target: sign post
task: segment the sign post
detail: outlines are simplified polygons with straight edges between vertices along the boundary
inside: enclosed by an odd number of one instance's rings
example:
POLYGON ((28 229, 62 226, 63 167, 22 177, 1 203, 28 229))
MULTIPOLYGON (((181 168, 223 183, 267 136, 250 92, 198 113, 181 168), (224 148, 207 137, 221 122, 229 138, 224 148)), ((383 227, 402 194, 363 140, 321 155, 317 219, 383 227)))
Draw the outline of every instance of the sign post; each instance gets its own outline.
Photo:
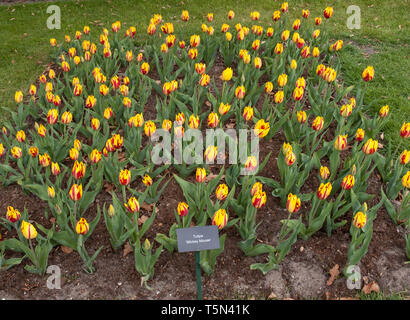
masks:
POLYGON ((217 226, 204 226, 198 227, 184 228, 176 229, 178 248, 178 252, 195 252, 196 284, 197 282, 197 299, 202 301, 202 286, 201 279, 200 256, 200 251, 204 250, 208 250, 219 249, 220 247, 218 228, 217 226))

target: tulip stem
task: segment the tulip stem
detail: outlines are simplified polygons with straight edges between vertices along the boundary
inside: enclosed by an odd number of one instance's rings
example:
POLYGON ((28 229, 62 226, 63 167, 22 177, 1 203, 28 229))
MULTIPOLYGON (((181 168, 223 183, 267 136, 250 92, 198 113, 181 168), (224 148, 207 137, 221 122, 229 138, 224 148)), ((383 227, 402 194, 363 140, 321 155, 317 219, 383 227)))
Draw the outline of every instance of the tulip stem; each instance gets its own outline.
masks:
POLYGON ((122 185, 122 192, 123 198, 123 202, 126 203, 126 192, 125 185, 122 185))
POLYGON ((283 231, 285 231, 286 233, 286 231, 290 217, 291 217, 292 213, 289 213, 288 217, 286 221, 282 226, 279 237, 279 241, 283 240, 283 239, 286 234, 284 235, 283 236, 283 231))
POLYGON ((38 263, 37 257, 34 249, 32 245, 32 243, 30 237, 28 240, 29 244, 29 246, 31 250, 33 253, 34 260, 33 262, 38 271, 40 271, 40 269, 38 263))

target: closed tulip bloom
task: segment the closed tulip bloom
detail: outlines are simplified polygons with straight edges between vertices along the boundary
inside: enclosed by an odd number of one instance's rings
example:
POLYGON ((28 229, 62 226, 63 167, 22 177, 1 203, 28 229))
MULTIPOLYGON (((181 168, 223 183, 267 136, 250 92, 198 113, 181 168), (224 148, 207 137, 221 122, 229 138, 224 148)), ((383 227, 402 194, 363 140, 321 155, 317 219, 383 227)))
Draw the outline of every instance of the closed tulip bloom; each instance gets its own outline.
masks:
POLYGON ((297 101, 301 100, 304 94, 304 88, 300 86, 301 87, 296 87, 293 92, 293 96, 292 94, 294 100, 297 101))
POLYGON ((104 118, 108 120, 112 117, 113 113, 112 109, 111 107, 107 107, 104 111, 104 118))
POLYGON ((12 223, 19 221, 21 217, 21 213, 16 209, 11 206, 8 206, 7 209, 6 217, 8 221, 10 221, 12 223))
POLYGON ((230 10, 228 13, 228 19, 231 20, 233 19, 235 15, 234 11, 230 10))
POLYGON ((147 28, 147 33, 150 35, 154 35, 156 31, 156 25, 154 24, 149 24, 149 26, 147 28))
POLYGON ((112 217, 115 215, 115 210, 112 204, 111 203, 108 209, 108 214, 111 218, 112 217))
POLYGON ((195 63, 195 69, 196 73, 200 74, 200 75, 205 73, 206 67, 207 66, 203 63, 195 63))
POLYGON ((243 99, 245 95, 245 87, 241 85, 242 86, 238 86, 235 91, 235 95, 237 99, 243 99))
POLYGON ((100 126, 100 122, 98 118, 92 118, 91 121, 91 128, 96 131, 98 130, 100 126))
POLYGON ((404 150, 401 154, 399 158, 400 159, 400 163, 404 165, 405 165, 409 162, 410 158, 410 151, 406 150, 404 150))
POLYGON ((56 123, 58 119, 58 110, 56 109, 50 109, 47 114, 47 122, 52 125, 56 123))
POLYGON ((316 17, 315 20, 315 25, 320 25, 322 22, 322 18, 320 17, 316 17))
POLYGON ((179 216, 183 217, 187 216, 189 207, 187 203, 183 202, 179 202, 178 206, 177 207, 177 211, 179 216))
POLYGON ((340 109, 340 115, 345 118, 349 117, 351 115, 352 111, 352 105, 348 104, 343 105, 340 109))
POLYGON ((379 111, 379 116, 382 118, 388 117, 387 116, 389 112, 389 107, 388 105, 384 105, 386 106, 381 107, 379 111))
POLYGON ((79 201, 82 197, 82 185, 73 184, 69 192, 70 199, 74 201, 79 201))
POLYGON ((281 37, 282 41, 286 41, 288 40, 290 35, 290 31, 288 30, 284 30, 281 35, 281 37))
POLYGON ((21 148, 20 148, 16 146, 14 146, 11 150, 11 154, 14 159, 17 159, 21 158, 22 154, 22 152, 21 148))
POLYGON ((255 182, 253 186, 252 187, 250 192, 253 197, 257 192, 262 192, 263 186, 261 182, 255 182))
POLYGON ((365 132, 362 128, 358 128, 356 134, 355 139, 360 142, 361 141, 363 140, 365 133, 365 132))
POLYGON ((242 29, 238 31, 237 35, 237 39, 240 41, 242 41, 244 39, 245 35, 245 33, 243 29, 242 29))
POLYGON ((248 121, 252 119, 253 117, 254 112, 252 107, 250 106, 246 106, 244 109, 243 113, 243 117, 245 121, 248 121))
POLYGON ((283 2, 281 5, 281 10, 284 14, 285 13, 288 11, 288 2, 283 2))
POLYGON ((364 213, 360 211, 356 213, 353 220, 353 224, 356 228, 360 229, 364 227, 366 225, 367 219, 367 215, 364 213))
POLYGON ((196 171, 196 181, 199 183, 205 182, 206 176, 206 172, 205 168, 197 168, 196 171))
POLYGON ((230 32, 226 32, 225 35, 226 40, 229 42, 232 40, 232 34, 230 32))
MULTIPOLYGON (((2 143, 0 143, 0 157, 2 157, 5 153, 6 151, 2 143)), ((30 149, 33 148, 32 146, 30 149)))
POLYGON ((70 70, 70 66, 68 62, 67 61, 63 61, 61 65, 62 68, 64 72, 69 72, 70 70))
POLYGON ((78 159, 79 155, 79 150, 75 149, 77 148, 72 148, 71 150, 70 148, 69 155, 71 160, 76 161, 78 159))
POLYGON ((23 95, 22 91, 16 91, 15 94, 15 102, 17 103, 21 103, 23 99, 23 95))
POLYGON ((243 56, 243 61, 245 64, 249 64, 250 62, 251 56, 247 51, 243 56))
POLYGON ((254 66, 256 69, 260 69, 262 66, 262 61, 260 57, 255 57, 254 60, 254 66))
POLYGON ((188 51, 188 55, 190 59, 195 60, 197 58, 198 52, 196 48, 192 48, 188 51))
POLYGON ((154 134, 156 130, 156 126, 154 122, 150 120, 146 122, 145 123, 144 128, 144 132, 146 136, 150 137, 154 134))
POLYGON ((347 190, 349 190, 353 188, 355 181, 355 179, 353 175, 349 174, 350 175, 345 176, 342 181, 341 184, 342 189, 347 190))
POLYGON ((52 162, 51 167, 51 171, 53 175, 58 176, 61 172, 60 168, 58 163, 54 162, 52 162))
POLYGON ((96 99, 95 97, 91 95, 92 96, 88 96, 86 100, 85 105, 88 108, 93 108, 96 104, 96 99))
POLYGON ((252 204, 256 209, 260 209, 262 207, 266 204, 267 198, 266 193, 263 191, 259 191, 255 193, 252 199, 252 204))
POLYGON ((321 30, 317 29, 312 33, 312 38, 316 39, 320 35, 320 31, 321 30))
POLYGON ((189 127, 192 129, 197 129, 199 126, 199 117, 195 115, 192 114, 189 119, 189 127))
POLYGON ((233 71, 232 68, 229 67, 227 68, 222 72, 221 76, 221 80, 226 81, 230 81, 233 75, 233 71))
POLYGON ((274 100, 276 104, 282 103, 284 99, 284 93, 281 89, 280 91, 276 92, 274 96, 274 100))
POLYGON ((339 135, 336 139, 334 143, 334 146, 336 150, 341 151, 345 150, 347 146, 347 135, 339 135))
POLYGON ((55 38, 50 38, 50 40, 49 41, 51 46, 55 47, 57 44, 57 42, 55 38))
POLYGON ((325 68, 322 74, 322 79, 330 83, 336 79, 337 73, 333 68, 328 67, 326 68, 325 68))
POLYGON ((320 176, 322 180, 327 180, 330 174, 330 172, 328 168, 329 167, 324 166, 321 166, 320 171, 320 176))
POLYGON ((179 125, 183 125, 185 122, 185 117, 184 113, 181 112, 177 114, 176 113, 175 120, 179 125))
MULTIPOLYGON (((29 153, 31 157, 36 158, 39 152, 38 148, 34 146, 31 146, 29 149, 29 153)), ((2 154, 2 150, 1 150, 3 146, 1 144, 0 149, 0 157, 2 154)))
POLYGON ((288 152, 292 152, 293 149, 290 143, 288 143, 284 142, 282 148, 282 152, 285 156, 288 152))
POLYGON ((88 233, 89 229, 89 225, 86 220, 85 218, 80 218, 76 225, 76 230, 77 234, 82 235, 84 235, 88 233))
POLYGON ((126 97, 124 97, 123 100, 123 106, 126 108, 131 108, 132 104, 132 100, 130 98, 126 97))
POLYGON ((82 162, 75 161, 75 162, 72 169, 72 174, 75 179, 79 179, 78 180, 83 178, 86 170, 86 165, 82 162))
POLYGON ((53 199, 55 196, 55 191, 53 187, 51 186, 49 186, 47 190, 49 198, 53 199))
POLYGON ((378 147, 378 140, 368 139, 366 143, 364 145, 362 149, 363 152, 368 155, 372 154, 376 152, 378 147))
POLYGON ((257 19, 258 21, 260 17, 260 13, 258 11, 254 11, 250 13, 251 20, 256 21, 257 19))
POLYGON ((119 178, 119 183, 124 186, 128 185, 130 183, 131 179, 131 171, 128 170, 128 169, 124 169, 120 171, 119 178))
POLYGON ((224 23, 225 24, 222 24, 221 28, 221 32, 225 33, 228 32, 228 31, 230 27, 229 25, 224 23))
POLYGON ((328 19, 332 17, 333 13, 333 8, 331 7, 326 7, 323 13, 325 18, 328 19))
POLYGON ((212 128, 214 128, 218 126, 219 122, 219 118, 217 113, 211 112, 208 117, 208 126, 212 128))
POLYGON ((400 133, 400 134, 402 138, 406 138, 410 137, 410 122, 408 123, 404 122, 401 128, 400 133))
POLYGON ((268 27, 270 28, 267 28, 266 33, 267 37, 272 37, 274 33, 274 29, 272 27, 268 27))
POLYGON ((373 80, 375 73, 374 68, 371 66, 369 66, 365 68, 362 73, 362 79, 367 82, 373 80))
POLYGON ((292 194, 293 193, 289 193, 287 200, 287 209, 289 213, 294 213, 298 212, 301 206, 301 201, 297 196, 292 194))
POLYGON ((307 115, 305 111, 298 111, 297 114, 297 119, 299 123, 303 124, 305 123, 307 119, 307 115))
POLYGON ((174 129, 174 133, 176 137, 181 138, 183 137, 184 133, 184 127, 182 126, 175 126, 174 129))
POLYGON ((198 45, 199 47, 200 41, 200 36, 198 35, 192 35, 190 38, 190 43, 191 47, 196 48, 198 45))
POLYGON ((37 90, 37 89, 35 85, 31 85, 29 89, 29 92, 31 96, 34 96, 36 94, 37 90))
POLYGON ((21 224, 21 231, 23 236, 27 239, 35 239, 37 236, 37 231, 33 225, 23 220, 21 224))
POLYGON ((312 56, 316 58, 317 57, 320 55, 320 52, 318 47, 314 47, 312 51, 312 56))
POLYGON ((209 13, 208 12, 207 17, 208 22, 212 22, 213 21, 213 17, 214 17, 213 13, 209 13))
POLYGON ((303 18, 307 19, 309 17, 310 13, 308 9, 305 10, 304 8, 302 11, 302 14, 303 18))
POLYGON ((139 212, 140 208, 140 205, 138 201, 135 197, 131 197, 128 201, 128 203, 124 203, 124 205, 128 212, 133 213, 139 212))
POLYGON ((281 43, 277 43, 274 49, 275 54, 279 54, 278 55, 282 53, 283 51, 283 45, 281 43))
POLYGON ((258 164, 255 156, 249 156, 246 161, 244 166, 247 172, 252 172, 256 169, 258 164))
POLYGON ((277 83, 278 81, 278 86, 283 87, 287 84, 287 78, 288 78, 286 74, 280 74, 278 77, 277 83))
POLYGON ((229 112, 229 111, 231 107, 231 105, 227 104, 225 104, 221 102, 220 106, 219 107, 218 111, 220 114, 222 116, 229 112))
POLYGON ((265 85, 265 93, 271 93, 273 89, 273 83, 271 82, 266 82, 265 85))
POLYGON ((209 86, 208 85, 210 81, 210 76, 207 74, 202 74, 200 80, 199 79, 199 84, 203 87, 209 86))
POLYGON ((265 137, 268 133, 270 129, 270 125, 269 122, 265 122, 265 120, 264 119, 260 119, 260 121, 259 119, 255 125, 254 130, 254 131, 255 136, 259 136, 257 137, 261 138, 265 137))
POLYGON ((18 132, 17 130, 16 136, 16 140, 19 142, 24 142, 26 138, 25 132, 23 130, 19 130, 18 132))
POLYGON ((276 11, 275 10, 272 16, 273 21, 275 21, 275 22, 279 20, 281 16, 281 14, 279 10, 276 11))
POLYGON ((65 111, 61 116, 61 122, 64 124, 68 124, 72 122, 73 117, 70 111, 65 111))
POLYGON ((211 145, 207 147, 204 153, 204 156, 207 163, 210 163, 214 161, 217 156, 217 147, 211 145))
POLYGON ((402 186, 408 189, 410 189, 410 171, 407 171, 405 175, 403 176, 402 181, 402 186))
POLYGON ((290 151, 286 153, 285 158, 285 162, 288 166, 292 166, 296 160, 296 158, 295 154, 291 151, 290 151))
POLYGON ((222 229, 226 226, 228 219, 228 215, 225 209, 218 209, 220 210, 216 211, 212 219, 212 225, 216 225, 220 231, 222 229))
POLYGON ((162 124, 162 128, 167 131, 171 131, 170 130, 172 127, 172 122, 170 120, 166 119, 164 119, 162 124))
POLYGON ((161 52, 163 53, 167 53, 168 51, 168 47, 167 43, 163 43, 160 48, 161 52))
POLYGON ((96 164, 96 163, 100 162, 102 155, 100 151, 96 149, 93 149, 90 155, 90 159, 92 163, 96 164))
POLYGON ((293 23, 292 28, 295 30, 299 30, 300 28, 301 23, 300 19, 296 19, 293 23))
POLYGON ((228 194, 229 190, 228 191, 228 186, 225 184, 219 184, 215 192, 217 199, 221 201, 225 200, 228 194))
POLYGON ((73 144, 74 148, 80 151, 82 147, 81 144, 80 140, 79 139, 75 139, 73 144))
POLYGON ((321 183, 317 191, 317 196, 320 200, 324 200, 330 195, 332 188, 332 186, 330 182, 326 183, 327 184, 321 183))
POLYGON ((324 118, 319 116, 317 117, 316 117, 312 124, 312 128, 316 131, 318 131, 322 130, 324 123, 324 118))
POLYGON ((183 10, 181 14, 181 19, 186 22, 187 21, 189 20, 189 12, 187 10, 183 10))

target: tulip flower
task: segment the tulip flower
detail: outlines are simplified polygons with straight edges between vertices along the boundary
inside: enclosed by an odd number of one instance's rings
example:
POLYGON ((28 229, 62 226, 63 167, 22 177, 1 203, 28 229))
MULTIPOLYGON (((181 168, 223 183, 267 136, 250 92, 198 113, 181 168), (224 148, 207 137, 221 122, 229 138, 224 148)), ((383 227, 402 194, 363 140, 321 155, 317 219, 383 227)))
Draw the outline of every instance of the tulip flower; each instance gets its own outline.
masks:
POLYGON ((371 66, 369 66, 365 68, 362 73, 362 79, 367 82, 373 80, 375 73, 374 68, 371 66))
POLYGON ((245 121, 248 121, 252 119, 253 117, 254 112, 252 107, 250 106, 246 106, 243 111, 243 117, 245 121))
POLYGON ((119 178, 119 183, 123 186, 128 186, 131 180, 131 171, 128 170, 128 169, 124 169, 120 171, 119 178))
POLYGON ((292 94, 294 100, 297 101, 301 100, 304 94, 304 88, 300 86, 298 87, 296 87, 293 92, 293 96, 292 94))
POLYGON ((408 123, 404 122, 401 128, 400 133, 401 137, 404 138, 409 138, 410 136, 410 122, 408 123))
POLYGON ((287 80, 288 78, 286 74, 280 74, 278 77, 278 78, 277 82, 279 87, 283 87, 287 84, 287 80))
POLYGON ((364 145, 362 149, 363 152, 368 155, 372 154, 376 152, 378 147, 378 141, 370 138, 367 141, 364 145))
POLYGON ((86 165, 82 162, 75 161, 75 162, 72 169, 72 174, 74 178, 79 180, 83 178, 86 170, 86 165))
POLYGON ((30 95, 33 96, 36 94, 37 90, 36 86, 35 85, 31 85, 29 91, 30 95))
POLYGON ((244 166, 247 172, 252 172, 256 169, 258 164, 255 156, 249 156, 246 161, 244 166))
POLYGON ((259 209, 265 205, 267 200, 266 194, 265 192, 260 190, 261 191, 256 192, 253 196, 252 201, 252 205, 257 209, 259 209))
POLYGON ((213 16, 214 18, 213 13, 209 13, 208 12, 207 17, 208 22, 212 22, 213 20, 213 16))
POLYGON ((379 111, 379 116, 382 118, 388 117, 387 116, 389 112, 389 107, 388 105, 384 105, 386 106, 381 107, 379 111))
POLYGON ((192 48, 188 51, 188 55, 190 59, 195 60, 198 54, 198 50, 196 48, 192 48))
POLYGON ((99 161, 100 163, 101 157, 101 152, 99 150, 95 149, 93 150, 92 151, 90 155, 90 159, 92 163, 97 164, 99 161))
POLYGON ((284 14, 285 13, 288 11, 288 2, 283 2, 281 5, 281 10, 284 14))
POLYGON ((226 32, 225 35, 226 40, 229 42, 232 40, 232 34, 230 32, 226 32))
POLYGON ((284 99, 284 93, 281 89, 280 91, 276 92, 274 96, 274 100, 276 104, 282 103, 284 99))
POLYGON ((269 122, 265 122, 264 119, 259 119, 255 125, 254 130, 254 131, 255 136, 259 136, 257 137, 261 138, 265 137, 268 133, 270 129, 270 125, 269 122))
POLYGON ((25 132, 23 130, 19 130, 18 132, 17 130, 16 136, 16 140, 19 142, 24 142, 26 138, 25 132))
POLYGON ((305 123, 307 119, 307 115, 305 111, 297 111, 297 121, 302 124, 304 124, 305 123))
POLYGON ((288 151, 285 156, 285 162, 288 166, 292 166, 296 160, 296 156, 292 151, 288 151))
POLYGON ((33 225, 23 220, 21 224, 21 231, 23 236, 27 239, 35 239, 37 236, 37 231, 33 225))
POLYGON ((400 163, 404 165, 405 165, 409 162, 410 158, 410 151, 406 150, 404 150, 401 154, 399 158, 400 159, 400 163))
POLYGON ((207 147, 204 153, 204 156, 207 163, 210 163, 214 161, 217 156, 217 147, 211 145, 207 147))
POLYGON ((53 175, 58 176, 61 172, 60 168, 58 163, 54 162, 52 162, 51 167, 51 171, 53 175))
POLYGON ((183 217, 187 216, 189 207, 187 203, 183 202, 179 202, 178 206, 177 207, 177 211, 179 216, 183 217))
POLYGON ((220 210, 216 211, 212 219, 212 225, 216 225, 218 228, 220 230, 224 228, 226 226, 228 218, 228 215, 225 209, 218 209, 220 210))
POLYGON ((8 206, 7 209, 6 217, 8 221, 10 221, 12 223, 19 221, 21 217, 21 213, 16 209, 11 206, 8 206))
POLYGON ((228 194, 229 190, 228 191, 228 186, 225 184, 219 184, 215 192, 217 199, 221 201, 225 200, 228 194))
POLYGON ((235 90, 235 95, 237 99, 243 99, 245 95, 245 88, 242 84, 241 86, 238 86, 235 90))
POLYGON ((199 84, 203 87, 209 86, 208 85, 210 81, 210 76, 207 74, 202 74, 200 80, 199 79, 199 84))
POLYGON ((181 19, 186 22, 187 21, 189 20, 189 12, 187 10, 183 10, 181 14, 181 19))
POLYGON ((73 184, 71 188, 70 187, 69 195, 71 199, 71 200, 75 201, 79 201, 82 197, 82 185, 73 184))
POLYGON ((316 117, 312 124, 312 126, 313 130, 318 131, 322 130, 324 123, 324 118, 319 116, 317 117, 316 117))
POLYGON ((334 146, 336 150, 341 151, 345 150, 347 146, 347 135, 339 135, 336 139, 334 143, 334 146))
POLYGON ((253 197, 257 192, 261 191, 260 192, 264 191, 262 190, 263 186, 262 183, 259 182, 255 182, 253 186, 252 187, 250 192, 253 197))
POLYGON ((199 128, 199 117, 192 114, 189 119, 189 126, 191 129, 195 129, 199 128))
POLYGON ((86 220, 85 218, 80 218, 76 225, 76 230, 77 234, 82 235, 84 235, 88 233, 89 229, 89 225, 86 220))
POLYGON ((98 118, 92 118, 91 121, 91 128, 96 131, 98 130, 100 126, 100 122, 98 118))
POLYGON ((332 188, 332 186, 330 182, 329 182, 325 184, 323 183, 321 183, 317 191, 317 196, 320 200, 324 200, 330 195, 332 188))
POLYGON ((402 181, 402 186, 408 189, 410 189, 410 171, 407 171, 405 175, 403 176, 402 181))
POLYGON ((20 148, 16 146, 14 146, 11 150, 11 154, 14 159, 17 159, 21 158, 22 154, 22 152, 21 148, 20 148))
MULTIPOLYGON (((31 146, 29 149, 29 153, 31 157, 36 158, 39 152, 38 148, 34 146, 31 146)), ((0 157, 2 154, 2 144, 0 147, 0 157)))
POLYGON ((104 111, 104 118, 108 120, 112 117, 113 113, 113 111, 111 107, 107 107, 104 111))
POLYGON ((333 14, 333 8, 331 7, 326 7, 323 13, 324 17, 327 19, 331 18, 333 14))
POLYGON ((298 212, 301 206, 301 201, 297 196, 292 194, 293 193, 289 193, 287 200, 287 209, 289 213, 294 213, 298 212))
POLYGON ((131 197, 128 201, 128 203, 124 203, 124 205, 128 212, 133 213, 139 212, 140 208, 140 205, 138 201, 135 197, 131 197))
POLYGON ((199 46, 200 42, 200 36, 198 35, 192 35, 190 38, 190 44, 192 48, 197 48, 195 47, 199 46))
POLYGON ((196 171, 196 181, 199 183, 205 182, 206 176, 206 172, 205 168, 197 168, 196 171))
POLYGON ((108 209, 108 214, 111 218, 112 217, 115 215, 115 210, 112 204, 111 203, 108 209))
POLYGON ((360 142, 363 140, 365 133, 365 132, 362 128, 358 128, 356 134, 355 139, 360 142))
POLYGON ((285 156, 288 152, 292 152, 293 149, 290 143, 288 143, 284 142, 282 147, 282 151, 285 156))
POLYGON ((275 21, 275 22, 279 20, 281 15, 280 11, 278 9, 276 12, 275 10, 272 16, 273 21, 275 21))
POLYGON ((21 103, 23 100, 23 95, 22 91, 16 91, 15 94, 15 102, 17 103, 21 103))
POLYGON ((283 52, 283 45, 281 43, 277 43, 274 49, 274 53, 279 55, 280 54, 283 52))
POLYGON ((321 166, 320 171, 320 176, 322 180, 327 180, 330 174, 330 172, 328 168, 329 167, 324 166, 321 166))
POLYGON ((233 72, 232 68, 229 67, 227 68, 222 72, 221 76, 221 80, 226 81, 230 81, 232 77, 233 73, 233 72))
POLYGON ((231 20, 233 19, 235 15, 234 11, 230 10, 228 13, 228 19, 231 20))
POLYGON ((353 224, 356 228, 360 229, 364 227, 366 225, 367 219, 367 215, 364 213, 360 211, 356 213, 353 220, 353 224))
POLYGON ((146 122, 145 123, 144 128, 144 132, 147 137, 151 137, 155 132, 156 130, 156 126, 154 122, 150 120, 146 122))
POLYGON ((352 105, 348 104, 343 105, 340 109, 340 115, 345 118, 349 117, 351 115, 352 111, 352 105))
POLYGON ((219 107, 218 111, 221 115, 222 116, 229 112, 229 111, 231 107, 231 105, 227 104, 225 104, 221 102, 220 106, 219 107))
POLYGON ((355 179, 353 175, 349 174, 350 175, 345 176, 342 181, 341 184, 342 189, 347 190, 349 190, 353 188, 355 181, 355 179))
POLYGON ((49 198, 51 198, 51 199, 55 197, 55 191, 53 187, 49 186, 47 190, 49 198))
POLYGON ((155 24, 149 24, 148 28, 147 29, 147 33, 150 35, 154 35, 156 31, 156 27, 155 24))
POLYGON ((300 19, 296 19, 293 23, 292 28, 295 30, 299 30, 300 28, 301 23, 300 19))
POLYGON ((266 33, 267 37, 272 37, 274 32, 274 29, 272 27, 268 27, 270 28, 267 28, 266 33))
POLYGON ((291 62, 290 66, 292 70, 295 70, 297 68, 297 64, 296 60, 292 59, 291 62))

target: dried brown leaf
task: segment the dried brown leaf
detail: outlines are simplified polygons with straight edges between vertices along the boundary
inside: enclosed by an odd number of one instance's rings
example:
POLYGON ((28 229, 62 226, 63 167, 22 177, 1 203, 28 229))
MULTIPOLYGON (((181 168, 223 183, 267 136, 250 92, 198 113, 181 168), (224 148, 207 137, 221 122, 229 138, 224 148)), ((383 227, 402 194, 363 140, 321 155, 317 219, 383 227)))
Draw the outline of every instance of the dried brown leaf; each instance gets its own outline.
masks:
POLYGON ((127 241, 124 245, 123 253, 123 257, 124 257, 133 251, 132 247, 131 246, 127 241))
POLYGON ((339 269, 339 265, 337 264, 328 272, 330 273, 330 277, 327 282, 327 286, 331 286, 339 274, 340 273, 339 269))
POLYGON ((66 254, 69 254, 73 252, 73 249, 69 247, 65 246, 60 246, 61 250, 66 254))
POLYGON ((363 287, 362 292, 366 294, 370 294, 372 292, 376 292, 377 294, 380 290, 379 285, 374 281, 372 281, 372 282, 368 284, 363 287))

